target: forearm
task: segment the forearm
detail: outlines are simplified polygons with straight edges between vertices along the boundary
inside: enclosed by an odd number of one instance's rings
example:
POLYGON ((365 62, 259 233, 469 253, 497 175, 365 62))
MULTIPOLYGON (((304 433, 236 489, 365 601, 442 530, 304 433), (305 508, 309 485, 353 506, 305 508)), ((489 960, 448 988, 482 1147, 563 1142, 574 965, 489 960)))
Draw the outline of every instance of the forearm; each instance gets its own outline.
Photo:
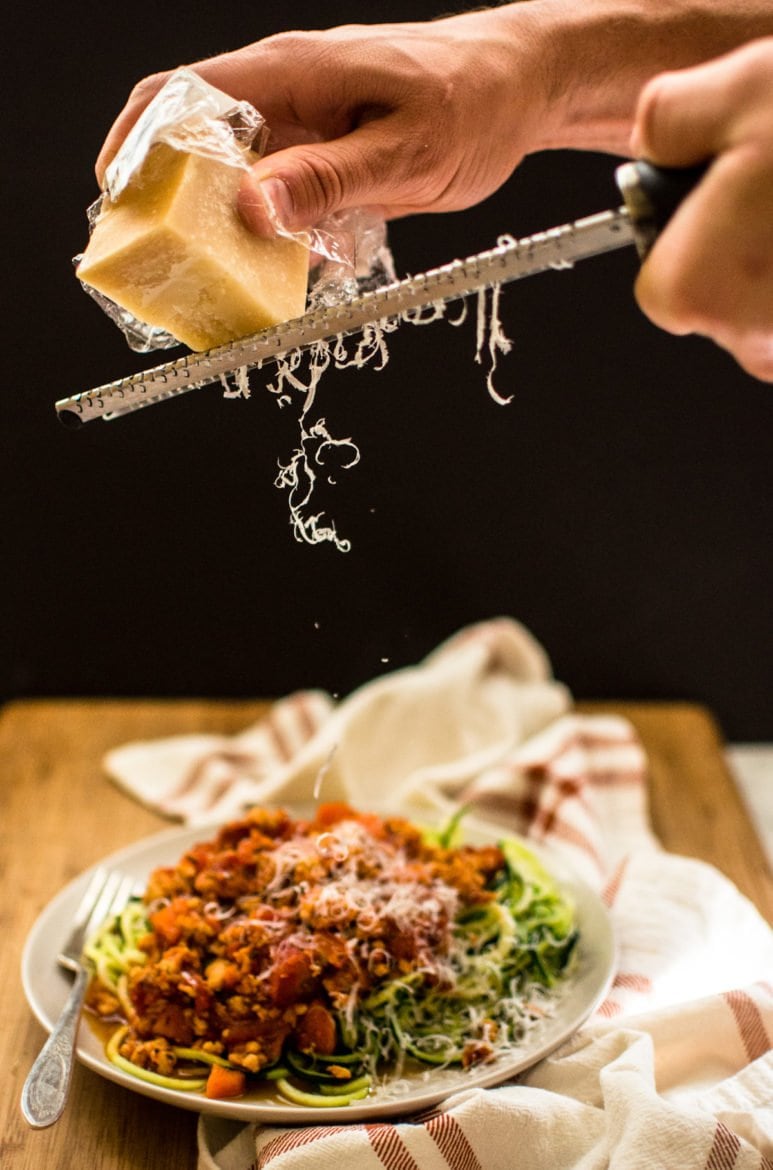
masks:
POLYGON ((538 59, 545 112, 529 149, 570 148, 626 153, 637 97, 644 83, 657 73, 696 64, 733 49, 751 39, 773 33, 773 4, 768 0, 523 0, 490 11, 489 18, 499 24, 513 51, 514 70, 518 68, 524 38, 530 39, 530 60, 538 59))

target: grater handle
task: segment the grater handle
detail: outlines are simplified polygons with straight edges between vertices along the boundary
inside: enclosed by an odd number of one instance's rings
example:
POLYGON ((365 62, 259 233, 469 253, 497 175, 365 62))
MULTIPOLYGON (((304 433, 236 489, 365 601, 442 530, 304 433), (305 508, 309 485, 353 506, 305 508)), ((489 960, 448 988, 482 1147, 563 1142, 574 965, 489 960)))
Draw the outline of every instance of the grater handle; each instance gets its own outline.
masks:
POLYGON ((634 230, 635 243, 641 260, 646 258, 655 241, 678 207, 705 175, 709 165, 705 163, 685 168, 667 168, 657 166, 645 160, 637 160, 622 164, 615 170, 615 179, 622 195, 634 230))

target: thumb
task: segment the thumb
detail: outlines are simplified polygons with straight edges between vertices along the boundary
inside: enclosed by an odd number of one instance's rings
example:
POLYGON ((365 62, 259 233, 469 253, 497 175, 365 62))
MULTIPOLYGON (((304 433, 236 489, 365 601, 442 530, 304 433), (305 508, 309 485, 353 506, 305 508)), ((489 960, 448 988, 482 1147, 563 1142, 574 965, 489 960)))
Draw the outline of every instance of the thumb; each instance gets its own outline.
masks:
POLYGON ((338 139, 327 142, 294 146, 269 155, 255 163, 242 181, 238 203, 239 211, 247 226, 260 235, 276 235, 279 228, 292 232, 312 227, 334 212, 352 207, 398 205, 410 202, 411 187, 416 188, 406 168, 406 155, 396 164, 395 138, 385 125, 386 119, 377 126, 373 123, 367 124, 338 139))

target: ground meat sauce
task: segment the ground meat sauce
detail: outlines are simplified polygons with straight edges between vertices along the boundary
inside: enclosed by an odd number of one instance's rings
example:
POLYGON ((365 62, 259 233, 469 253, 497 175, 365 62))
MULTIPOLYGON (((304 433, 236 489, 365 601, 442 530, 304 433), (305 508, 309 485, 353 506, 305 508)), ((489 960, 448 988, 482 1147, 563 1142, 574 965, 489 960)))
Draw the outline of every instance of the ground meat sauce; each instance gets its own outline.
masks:
POLYGON ((166 1075, 176 1067, 175 1045, 222 1055, 251 1074, 277 1063, 287 1041, 303 1053, 333 1054, 340 1043, 338 1021, 361 999, 396 977, 419 974, 425 986, 439 988, 451 979, 447 962, 455 919, 463 908, 491 901, 490 885, 505 863, 498 846, 446 848, 430 842, 406 819, 358 813, 342 803, 320 805, 313 820, 295 820, 285 811, 254 810, 222 828, 212 840, 195 845, 173 866, 154 870, 144 895, 149 931, 139 942, 146 963, 131 967, 122 1001, 94 978, 87 1003, 100 1016, 125 1018, 130 1025, 119 1052, 133 1063, 166 1075))

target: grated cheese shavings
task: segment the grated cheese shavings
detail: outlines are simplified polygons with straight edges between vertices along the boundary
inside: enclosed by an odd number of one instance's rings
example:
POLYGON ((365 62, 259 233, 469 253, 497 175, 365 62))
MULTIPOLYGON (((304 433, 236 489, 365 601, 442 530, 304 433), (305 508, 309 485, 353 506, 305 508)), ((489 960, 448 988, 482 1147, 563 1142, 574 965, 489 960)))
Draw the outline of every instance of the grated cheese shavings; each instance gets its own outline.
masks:
POLYGON ((477 292, 477 318, 475 362, 482 365, 484 347, 488 352, 490 365, 486 377, 486 384, 489 394, 498 405, 507 405, 512 399, 512 394, 506 397, 499 394, 494 386, 493 379, 498 363, 497 353, 509 354, 513 342, 504 334, 499 315, 499 307, 501 286, 497 284, 490 289, 490 299, 485 288, 477 292))
MULTIPOLYGON (((309 544, 332 543, 341 552, 350 551, 351 541, 339 535, 334 519, 326 518, 324 512, 310 511, 319 471, 334 454, 338 455, 338 471, 348 470, 360 461, 360 451, 352 437, 334 438, 322 417, 310 422, 309 418, 322 377, 331 366, 338 370, 372 368, 377 371, 384 369, 389 359, 387 337, 403 324, 421 326, 444 320, 453 327, 461 326, 469 316, 467 298, 462 298, 462 308, 456 316, 449 316, 447 302, 441 300, 366 324, 357 334, 316 341, 306 349, 294 349, 276 360, 274 378, 266 387, 275 397, 281 409, 292 404, 295 393, 303 397, 298 419, 299 443, 286 463, 279 462, 274 486, 287 492, 291 526, 295 540, 309 544)), ((500 395, 493 384, 499 355, 509 353, 513 344, 504 332, 499 314, 501 285, 493 285, 489 295, 485 289, 477 293, 477 305, 475 362, 482 366, 487 353, 486 388, 492 400, 499 405, 507 405, 513 397, 500 395)), ((251 393, 247 366, 221 376, 224 397, 248 399, 251 393)), ((326 482, 334 484, 336 479, 329 473, 326 482)))
POLYGON ((223 387, 223 397, 227 399, 236 398, 250 399, 251 394, 251 390, 249 382, 249 369, 246 365, 238 368, 230 373, 231 382, 228 374, 220 374, 220 381, 223 387))

